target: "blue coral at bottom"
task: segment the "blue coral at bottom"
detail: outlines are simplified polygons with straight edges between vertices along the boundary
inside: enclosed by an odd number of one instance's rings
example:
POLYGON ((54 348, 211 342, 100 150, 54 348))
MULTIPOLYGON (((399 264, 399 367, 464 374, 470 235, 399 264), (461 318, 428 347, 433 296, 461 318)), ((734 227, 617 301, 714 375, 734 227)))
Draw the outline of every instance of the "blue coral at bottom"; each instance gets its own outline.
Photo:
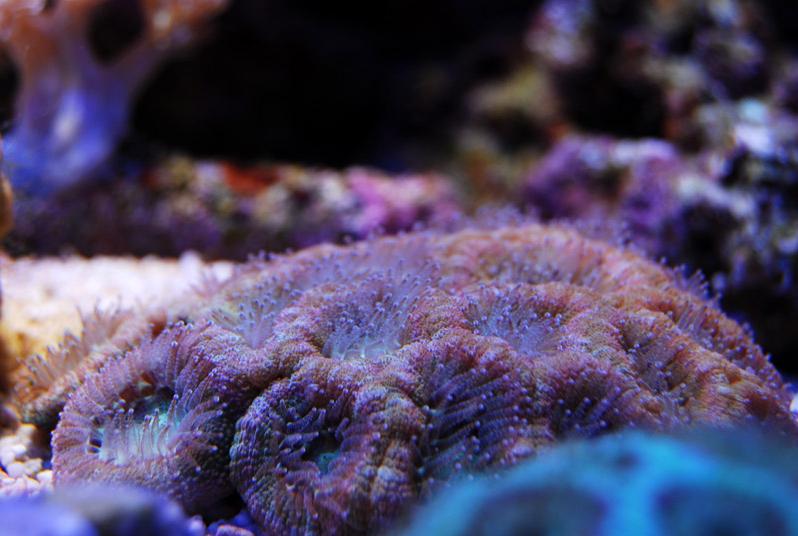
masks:
POLYGON ((761 436, 738 431, 705 433, 679 438, 648 435, 638 432, 567 444, 520 466, 502 476, 484 477, 460 483, 418 512, 403 536, 439 535, 508 535, 529 534, 553 536, 592 535, 684 536, 798 535, 798 450, 765 439, 761 436))

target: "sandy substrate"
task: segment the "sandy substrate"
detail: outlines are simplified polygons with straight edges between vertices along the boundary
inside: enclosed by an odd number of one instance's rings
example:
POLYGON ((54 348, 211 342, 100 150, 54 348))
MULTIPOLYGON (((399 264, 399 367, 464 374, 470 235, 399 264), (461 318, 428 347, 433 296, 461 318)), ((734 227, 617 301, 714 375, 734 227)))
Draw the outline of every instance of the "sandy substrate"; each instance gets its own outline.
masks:
POLYGON ((88 313, 95 309, 150 307, 154 304, 167 304, 198 283, 206 273, 225 278, 232 271, 232 264, 223 262, 205 264, 196 254, 185 254, 178 260, 101 257, 89 259, 78 257, 12 260, 6 257, 0 258, 0 281, 2 285, 2 319, 0 323, 0 339, 11 356, 23 356, 43 352, 48 345, 58 344, 66 330, 79 335, 81 328, 81 313, 88 313))

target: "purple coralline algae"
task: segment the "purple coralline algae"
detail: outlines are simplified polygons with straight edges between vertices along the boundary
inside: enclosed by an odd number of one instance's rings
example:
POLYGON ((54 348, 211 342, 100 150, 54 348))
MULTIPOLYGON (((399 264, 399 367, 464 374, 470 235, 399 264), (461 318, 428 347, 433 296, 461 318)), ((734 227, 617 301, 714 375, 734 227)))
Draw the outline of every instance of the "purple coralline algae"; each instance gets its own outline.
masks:
POLYGON ((798 190, 798 139, 773 143, 766 140, 764 144, 755 145, 743 144, 716 156, 714 170, 709 180, 683 182, 680 194, 681 241, 673 241, 667 254, 672 260, 703 269, 721 295, 724 309, 751 323, 761 343, 776 356, 778 363, 792 374, 796 366, 791 357, 798 346, 798 341, 791 330, 798 306, 798 291, 795 283, 798 277, 798 205, 795 201, 798 190))
POLYGON ((497 472, 569 438, 593 436, 629 427, 664 431, 702 423, 722 427, 753 422, 791 436, 798 433, 785 384, 747 332, 701 295, 701 289, 674 272, 631 252, 585 236, 573 228, 501 221, 492 226, 468 226, 453 232, 424 231, 342 246, 324 245, 269 260, 256 259, 240 267, 228 281, 209 281, 181 324, 168 327, 123 356, 87 362, 83 384, 60 395, 66 404, 53 436, 54 483, 101 480, 149 486, 179 500, 190 512, 223 498, 228 475, 255 521, 267 532, 363 533, 385 528, 415 502, 459 475, 497 472))
POLYGON ((661 244, 669 239, 680 207, 675 191, 677 179, 685 173, 685 164, 675 146, 661 140, 617 140, 608 136, 583 136, 571 135, 558 142, 530 171, 522 187, 524 201, 544 220, 581 219, 591 221, 620 221, 634 238, 635 245, 651 253, 661 253, 661 244))
POLYGON ((536 13, 526 40, 533 59, 555 88, 561 113, 579 127, 630 137, 657 136, 688 144, 693 140, 689 120, 703 103, 754 96, 767 91, 774 62, 767 55, 773 56, 775 42, 767 22, 768 8, 746 0, 728 2, 722 5, 712 1, 624 2, 611 6, 592 0, 547 0, 536 13))
POLYGON ((15 208, 17 225, 6 242, 10 248, 23 253, 54 254, 73 250, 85 255, 118 254, 177 256, 192 249, 206 257, 245 260, 252 252, 296 249, 321 242, 363 238, 376 233, 392 233, 410 229, 416 224, 450 220, 459 211, 459 204, 452 183, 444 177, 433 174, 409 174, 393 176, 363 168, 350 168, 341 172, 284 165, 238 166, 231 163, 193 160, 173 157, 115 181, 84 183, 47 197, 19 197, 15 208))
POLYGON ((725 129, 734 142, 730 149, 709 150, 694 156, 685 155, 666 142, 650 140, 618 140, 606 137, 570 136, 559 143, 530 171, 521 190, 530 208, 545 220, 581 218, 621 227, 632 244, 654 256, 704 272, 714 291, 720 294, 723 308, 752 324, 760 342, 777 355, 780 364, 793 371, 787 359, 797 344, 787 329, 798 306, 795 284, 798 253, 798 213, 794 201, 797 163, 794 137, 789 133, 796 123, 783 118, 765 126, 772 110, 750 102, 731 110, 706 110, 713 121, 731 120, 725 129))
POLYGON ((733 434, 707 433, 679 438, 633 433, 565 444, 496 478, 482 478, 458 484, 420 511, 407 529, 396 533, 408 536, 430 534, 442 535, 513 534, 592 535, 636 534, 659 535, 789 535, 798 531, 798 518, 794 506, 798 490, 796 483, 798 472, 793 449, 785 445, 737 431, 733 434))

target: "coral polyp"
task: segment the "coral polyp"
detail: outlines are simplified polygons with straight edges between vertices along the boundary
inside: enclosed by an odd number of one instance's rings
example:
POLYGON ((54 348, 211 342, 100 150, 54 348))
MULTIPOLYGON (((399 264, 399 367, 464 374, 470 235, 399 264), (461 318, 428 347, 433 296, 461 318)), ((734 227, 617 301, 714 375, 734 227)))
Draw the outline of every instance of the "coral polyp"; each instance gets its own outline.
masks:
POLYGON ((421 435, 421 413, 405 396, 377 384, 372 385, 350 365, 323 361, 304 368, 290 378, 276 382, 255 401, 238 424, 235 444, 231 451, 231 474, 254 517, 269 531, 274 533, 361 532, 374 529, 396 516, 415 495, 415 445, 407 438, 421 435))
POLYGON ((221 326, 236 333, 252 348, 260 348, 269 338, 273 332, 273 326, 278 313, 296 298, 299 293, 285 281, 278 278, 268 278, 256 284, 256 292, 246 296, 241 296, 230 302, 222 304, 213 311, 213 319, 221 326))
POLYGON ((240 266, 230 279, 207 285, 189 316, 195 325, 170 327, 88 377, 66 406, 53 439, 56 484, 78 480, 136 483, 171 495, 191 512, 215 503, 235 486, 251 515, 267 532, 368 533, 385 529, 410 506, 461 476, 499 472, 571 438, 587 438, 627 428, 667 431, 699 424, 727 427, 746 421, 796 436, 798 427, 789 409, 791 393, 747 332, 702 296, 700 287, 675 272, 621 248, 587 237, 574 228, 507 221, 486 228, 477 223, 452 232, 429 230, 342 246, 325 245, 240 266))
POLYGON ((176 499, 188 510, 195 511, 214 502, 230 493, 227 468, 234 421, 241 414, 252 397, 251 390, 230 367, 220 362, 225 350, 233 357, 240 353, 234 346, 218 347, 206 329, 192 329, 178 326, 120 358, 107 363, 97 374, 90 375, 67 403, 53 437, 53 462, 56 484, 91 481, 96 482, 135 484, 157 490, 176 499))
POLYGON ((407 350, 407 366, 413 372, 417 387, 409 393, 424 412, 424 432, 419 441, 419 462, 418 477, 424 494, 434 491, 438 485, 461 473, 470 473, 510 465, 532 454, 547 439, 539 437, 533 420, 534 414, 533 401, 535 392, 531 373, 507 346, 485 339, 471 337, 456 330, 447 330, 432 344, 417 344, 407 350))
POLYGON ((372 362, 390 356, 407 342, 409 318, 419 294, 427 289, 426 281, 420 276, 398 275, 394 277, 390 272, 384 276, 365 276, 357 286, 328 284, 306 292, 286 315, 286 322, 279 327, 286 333, 294 333, 316 347, 322 356, 335 360, 360 360, 372 362), (311 309, 315 315, 311 318, 305 313, 311 309))
POLYGON ((581 313, 587 313, 595 309, 596 296, 592 293, 555 283, 542 285, 511 284, 484 286, 467 290, 464 294, 464 304, 462 308, 469 327, 478 335, 497 337, 507 342, 519 353, 530 358, 546 353, 562 350, 564 342, 562 338, 576 329, 581 313))
POLYGON ((366 300, 354 300, 356 307, 346 310, 347 301, 341 301, 336 309, 341 309, 339 314, 332 315, 328 325, 329 333, 322 349, 323 354, 333 359, 374 359, 391 353, 403 346, 402 333, 408 307, 414 300, 413 292, 405 292, 401 287, 388 290, 372 284, 365 287, 370 294, 366 300))

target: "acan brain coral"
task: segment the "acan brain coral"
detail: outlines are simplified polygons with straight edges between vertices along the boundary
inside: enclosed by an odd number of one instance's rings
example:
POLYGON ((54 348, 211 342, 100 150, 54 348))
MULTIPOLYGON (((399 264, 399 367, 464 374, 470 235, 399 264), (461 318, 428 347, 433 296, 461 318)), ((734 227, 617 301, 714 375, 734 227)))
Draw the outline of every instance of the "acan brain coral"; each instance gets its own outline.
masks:
POLYGON ((743 328, 728 318, 678 274, 623 249, 586 237, 573 228, 510 223, 492 228, 469 228, 449 233, 426 231, 343 246, 319 246, 292 255, 243 264, 229 281, 207 287, 205 303, 190 315, 197 327, 186 336, 169 329, 102 370, 77 389, 63 411, 53 438, 55 481, 103 478, 149 485, 180 499, 191 510, 220 496, 227 473, 256 521, 271 533, 360 533, 382 529, 418 498, 427 496, 456 475, 499 471, 571 437, 588 437, 627 427, 666 430, 695 423, 725 427, 752 421, 795 435, 797 427, 789 410, 790 394, 779 375, 743 328), (193 341, 181 347, 186 360, 206 360, 208 370, 222 370, 217 379, 203 381, 204 396, 179 374, 167 349, 176 335, 193 341), (203 416, 209 395, 224 406, 225 415, 203 416), (179 464, 195 469, 189 482, 171 477, 179 464), (175 401, 157 394, 163 384, 175 401), (215 434, 204 436, 205 425, 215 434))

